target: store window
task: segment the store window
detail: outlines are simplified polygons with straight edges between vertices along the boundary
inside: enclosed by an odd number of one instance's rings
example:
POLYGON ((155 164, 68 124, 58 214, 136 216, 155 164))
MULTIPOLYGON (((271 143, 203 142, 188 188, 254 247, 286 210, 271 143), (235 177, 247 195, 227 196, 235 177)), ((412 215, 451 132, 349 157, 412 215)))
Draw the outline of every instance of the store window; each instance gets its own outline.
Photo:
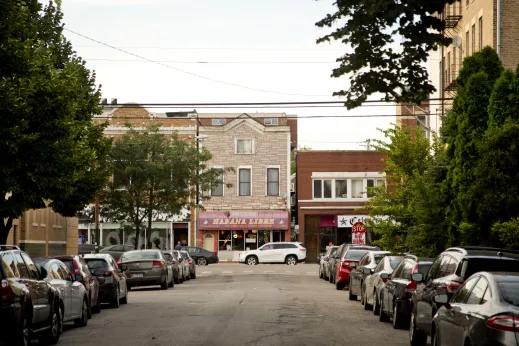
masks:
POLYGON ((254 250, 258 248, 258 241, 257 237, 258 235, 257 231, 253 230, 246 230, 245 232, 244 230, 245 242, 245 250, 254 250))
POLYGON ((273 231, 273 238, 272 236, 273 242, 284 242, 285 240, 285 231, 273 231))
POLYGON ((258 247, 260 247, 265 244, 270 242, 270 237, 271 231, 264 231, 264 230, 258 232, 258 247))
POLYGON ((219 231, 219 250, 222 251, 231 251, 232 249, 231 231, 229 230, 223 230, 219 231))
POLYGON ((363 180, 358 179, 355 179, 351 180, 351 190, 352 198, 362 198, 363 192, 363 180))
POLYGON ((235 230, 237 231, 232 231, 232 250, 237 251, 243 251, 245 248, 245 246, 244 231, 240 230, 235 230))
POLYGON ((335 194, 336 198, 347 198, 347 180, 335 180, 335 194))

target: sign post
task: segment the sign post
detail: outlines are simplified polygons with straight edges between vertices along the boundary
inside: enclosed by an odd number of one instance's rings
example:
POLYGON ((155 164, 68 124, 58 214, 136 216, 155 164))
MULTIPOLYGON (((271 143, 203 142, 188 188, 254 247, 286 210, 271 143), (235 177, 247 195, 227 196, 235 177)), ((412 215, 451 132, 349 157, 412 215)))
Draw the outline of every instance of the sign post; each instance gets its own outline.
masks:
POLYGON ((355 244, 365 244, 366 242, 366 236, 365 238, 366 228, 364 224, 364 223, 359 221, 352 225, 352 243, 355 244))

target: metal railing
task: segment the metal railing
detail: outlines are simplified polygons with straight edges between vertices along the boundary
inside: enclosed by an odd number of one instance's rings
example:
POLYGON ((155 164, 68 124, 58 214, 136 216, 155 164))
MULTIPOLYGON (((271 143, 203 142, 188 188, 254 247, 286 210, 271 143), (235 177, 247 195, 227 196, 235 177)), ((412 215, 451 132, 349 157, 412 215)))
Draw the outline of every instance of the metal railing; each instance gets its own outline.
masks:
POLYGON ((443 16, 443 18, 445 22, 445 27, 448 28, 455 28, 459 21, 462 17, 462 10, 461 1, 457 1, 449 5, 446 5, 443 16))
POLYGON ((457 84, 456 85, 456 80, 459 74, 460 65, 456 64, 452 64, 448 66, 447 66, 443 74, 444 74, 443 79, 444 86, 444 90, 448 91, 452 91, 456 90, 457 84))

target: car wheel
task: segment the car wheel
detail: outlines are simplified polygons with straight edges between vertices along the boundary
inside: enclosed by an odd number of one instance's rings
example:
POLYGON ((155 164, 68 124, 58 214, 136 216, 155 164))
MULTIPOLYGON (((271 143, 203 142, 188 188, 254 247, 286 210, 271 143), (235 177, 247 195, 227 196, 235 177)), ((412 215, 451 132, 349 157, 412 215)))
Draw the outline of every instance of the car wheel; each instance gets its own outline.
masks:
POLYGON ((372 305, 368 303, 367 298, 367 294, 365 286, 362 292, 361 292, 364 296, 364 309, 368 311, 368 310, 372 310, 373 306, 372 305))
POLYGON ((319 278, 324 279, 324 277, 321 266, 319 266, 319 278))
POLYGON ((383 302, 382 295, 379 294, 379 307, 380 305, 379 320, 381 322, 389 322, 390 320, 389 315, 388 317, 384 311, 385 306, 384 308, 383 302))
POLYGON ((28 346, 30 342, 30 322, 31 318, 22 313, 19 323, 16 328, 14 335, 13 335, 11 340, 12 340, 15 346, 28 346))
POLYGON ((428 336, 421 331, 417 329, 416 328, 416 322, 414 312, 414 310, 411 315, 410 321, 409 336, 411 346, 422 346, 426 345, 427 337, 428 336))
POLYGON ((357 295, 352 294, 352 290, 351 281, 350 279, 349 290, 349 300, 352 301, 356 301, 357 299, 357 295))
POLYGON ((257 265, 258 263, 258 261, 256 257, 254 256, 250 256, 246 258, 246 263, 249 265, 257 265))
POLYGON ((330 273, 329 280, 328 279, 329 283, 333 283, 333 278, 331 274, 330 273))
MULTIPOLYGON (((437 329, 435 328, 433 328, 431 335, 431 346, 441 346, 440 338, 439 338, 437 329)), ((465 346, 467 346, 467 343, 465 343, 465 346)))
POLYGON ((44 344, 49 345, 54 345, 58 343, 61 334, 63 322, 62 317, 63 315, 62 310, 59 306, 53 310, 52 315, 50 321, 50 328, 45 331, 40 341, 44 344))
POLYGON ((163 283, 160 284, 162 290, 167 290, 169 286, 169 283, 167 279, 167 275, 163 283))
POLYGON ((189 275, 191 275, 191 279, 196 279, 196 272, 194 272, 189 275))
POLYGON ((400 315, 397 301, 394 301, 393 304, 393 318, 392 316, 393 328, 396 329, 402 329, 402 316, 400 315))
POLYGON ((377 293, 375 289, 374 291, 373 300, 373 314, 375 315, 379 315, 380 311, 380 306, 377 293))
POLYGON ((92 312, 97 314, 101 312, 101 298, 98 293, 98 295, 96 305, 92 308, 92 312))
POLYGON ((111 304, 112 308, 119 308, 120 306, 120 291, 118 286, 115 291, 115 295, 112 299, 112 300, 111 304))
POLYGON ((88 318, 91 319, 92 317, 92 296, 93 295, 89 294, 89 297, 88 302, 89 300, 88 309, 88 318))
POLYGON ((343 282, 336 282, 336 290, 343 290, 345 286, 345 283, 343 282))
POLYGON ((289 265, 296 265, 297 263, 297 259, 296 257, 291 255, 286 258, 286 264, 289 265))
POLYGON ((120 299, 120 303, 123 304, 127 304, 128 302, 128 292, 126 289, 125 296, 121 298, 120 299))
POLYGON ((79 327, 83 327, 87 326, 88 322, 88 304, 86 296, 83 301, 81 315, 82 316, 74 321, 75 325, 79 327))
POLYGON ((197 264, 200 266, 205 266, 209 263, 207 263, 207 259, 204 257, 200 257, 199 259, 198 257, 197 264))

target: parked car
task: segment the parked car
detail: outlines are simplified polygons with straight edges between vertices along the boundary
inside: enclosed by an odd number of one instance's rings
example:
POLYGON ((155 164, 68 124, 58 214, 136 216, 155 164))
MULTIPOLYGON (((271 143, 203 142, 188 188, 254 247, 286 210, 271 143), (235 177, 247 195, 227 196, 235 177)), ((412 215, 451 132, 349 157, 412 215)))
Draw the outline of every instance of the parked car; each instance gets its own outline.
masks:
POLYGON ((284 242, 277 242, 273 243, 269 243, 265 244, 256 250, 245 251, 239 255, 239 262, 248 264, 249 265, 256 265, 260 263, 285 263, 288 265, 295 265, 300 262, 303 262, 306 258, 306 249, 300 243, 284 242))
POLYGON ((114 245, 102 248, 99 252, 100 253, 104 253, 112 255, 115 260, 118 261, 124 252, 135 250, 135 247, 130 245, 125 245, 117 244, 119 245, 114 245))
POLYGON ((438 310, 443 304, 434 298, 439 295, 447 294, 449 299, 454 295, 466 279, 476 272, 487 271, 519 272, 519 251, 482 247, 454 247, 445 250, 433 263, 426 277, 422 273, 413 274, 413 280, 419 283, 417 288, 412 297, 412 312, 410 322, 410 338, 412 346, 424 345, 427 338, 432 333, 432 319, 438 310))
MULTIPOLYGON (((379 251, 379 248, 370 246, 360 246, 348 244, 342 249, 342 255, 339 255, 337 260, 335 276, 336 290, 342 290, 349 283, 349 279, 350 273, 356 266, 360 259, 369 251, 379 251)), ((340 253, 342 245, 340 246, 337 252, 340 253)))
POLYGON ((88 309, 88 317, 91 318, 92 312, 99 313, 100 311, 99 283, 97 277, 93 276, 90 271, 87 264, 81 256, 77 255, 73 255, 69 256, 55 256, 54 258, 62 261, 73 275, 80 274, 83 279, 82 283, 85 287, 87 291, 89 304, 88 309))
POLYGON ((182 273, 181 280, 182 282, 186 281, 190 279, 190 271, 188 262, 186 261, 182 255, 180 250, 174 250, 176 253, 178 259, 179 265, 180 266, 182 267, 182 273))
POLYGON ((432 264, 433 259, 427 258, 421 258, 411 255, 407 255, 404 259, 395 269, 390 278, 389 274, 381 275, 382 278, 389 279, 380 292, 379 301, 380 310, 379 319, 382 322, 389 322, 392 315, 393 327, 396 329, 407 327, 410 319, 412 303, 411 298, 417 287, 417 282, 412 279, 412 275, 418 273, 426 275, 432 264))
POLYGON ((127 304, 128 300, 128 291, 126 278, 126 274, 120 269, 112 256, 108 254, 103 254, 88 254, 84 256, 84 259, 87 264, 90 271, 99 281, 100 302, 109 303, 115 308, 119 308, 120 304, 127 304))
POLYGON ((129 291, 132 287, 143 286, 160 285, 162 289, 167 290, 173 277, 173 272, 170 266, 168 266, 166 261, 160 250, 150 249, 144 250, 135 250, 126 252, 122 255, 117 263, 119 268, 127 274, 127 286, 129 291))
POLYGON ((190 255, 197 265, 204 266, 210 264, 217 263, 219 262, 218 253, 216 252, 211 252, 202 248, 193 246, 186 246, 181 249, 187 251, 190 255))
POLYGON ((353 270, 351 271, 349 279, 349 300, 357 300, 357 296, 361 295, 361 304, 365 306, 365 281, 366 277, 374 272, 374 270, 382 259, 391 253, 387 251, 369 251, 359 260, 358 264, 354 264, 353 270))
POLYGON ((162 253, 165 259, 171 267, 172 268, 173 276, 173 283, 170 287, 174 287, 174 284, 179 284, 180 282, 181 284, 180 279, 182 277, 181 270, 182 272, 182 267, 179 262, 178 257, 177 251, 163 251, 162 253))
POLYGON ((329 263, 331 257, 335 254, 338 248, 338 246, 329 246, 326 252, 321 257, 319 261, 319 278, 321 278, 325 280, 329 280, 330 274, 329 275, 328 261, 329 263))
POLYGON ((196 266, 193 260, 190 256, 188 252, 182 250, 180 252, 185 262, 187 262, 189 270, 189 273, 190 279, 196 279, 196 266))
POLYGON ((62 302, 60 306, 60 330, 65 322, 73 321, 76 326, 81 327, 87 326, 89 317, 88 318, 89 303, 88 293, 83 283, 84 279, 80 273, 73 275, 64 263, 59 260, 48 257, 43 258, 35 258, 34 261, 40 272, 43 279, 59 290, 62 298, 62 302))
POLYGON ((434 300, 443 305, 433 319, 433 327, 431 332, 432 346, 447 345, 493 345, 518 346, 519 304, 519 273, 499 273, 479 272, 469 277, 449 302, 447 295, 437 295, 434 300))
POLYGON ((52 285, 42 277, 38 269, 29 255, 22 251, 16 246, 0 245, 0 258, 2 262, 0 269, 0 335, 8 344, 18 346, 27 346, 32 338, 40 339, 44 343, 53 345, 58 342, 62 331, 62 323, 60 306, 63 306, 63 299, 58 288, 52 285), (34 305, 38 306, 37 313, 33 313, 34 305))
POLYGON ((379 296, 381 291, 397 266, 401 263, 405 256, 385 256, 373 271, 373 273, 367 276, 365 280, 365 302, 364 307, 366 311, 371 307, 374 315, 378 315, 380 312, 379 296), (386 274, 388 276, 381 277, 382 274, 386 274))

